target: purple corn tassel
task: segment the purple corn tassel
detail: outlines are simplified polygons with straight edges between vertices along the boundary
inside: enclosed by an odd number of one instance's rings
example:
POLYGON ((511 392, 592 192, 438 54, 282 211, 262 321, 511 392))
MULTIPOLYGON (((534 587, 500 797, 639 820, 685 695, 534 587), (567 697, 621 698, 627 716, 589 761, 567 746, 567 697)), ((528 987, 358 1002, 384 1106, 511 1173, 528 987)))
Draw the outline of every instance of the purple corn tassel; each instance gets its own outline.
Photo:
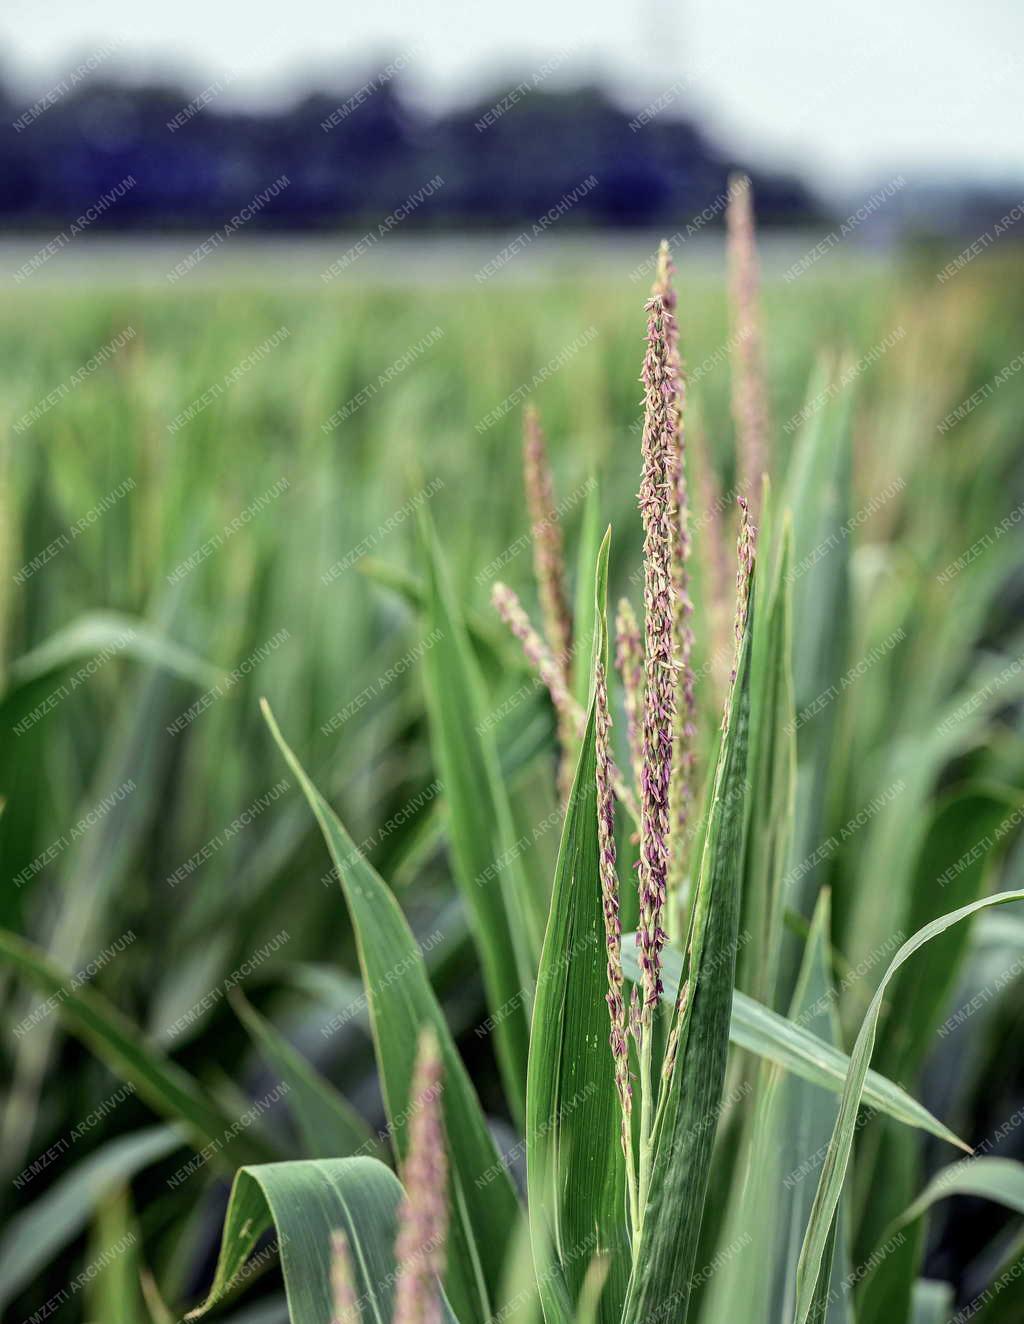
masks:
POLYGON ((666 320, 667 366, 674 379, 673 435, 669 455, 669 479, 672 495, 674 532, 670 562, 674 599, 673 621, 679 668, 670 791, 672 834, 672 854, 668 884, 669 891, 674 892, 682 886, 686 856, 686 832, 693 795, 696 725, 695 680, 692 664, 693 634, 690 622, 693 606, 689 591, 689 560, 691 548, 683 411, 685 400, 685 386, 678 344, 678 323, 675 315, 677 296, 672 284, 674 269, 667 241, 663 240, 659 249, 657 275, 652 293, 660 297, 669 316, 666 320))
POLYGON ((447 1156, 441 1111, 442 1063, 436 1034, 431 1026, 421 1031, 410 1096, 409 1144, 401 1175, 406 1192, 399 1208, 395 1253, 397 1268, 393 1324, 439 1324, 442 1318, 440 1284, 445 1269, 448 1216, 447 1191, 447 1156))
POLYGON ((659 295, 648 301, 647 349, 642 376, 645 389, 642 480, 638 498, 644 530, 645 677, 642 734, 642 779, 640 800, 639 941, 644 1000, 641 1019, 651 1017, 661 991, 661 952, 667 936, 663 927, 668 869, 669 798, 675 718, 676 662, 674 644, 674 596, 671 573, 673 530, 672 454, 678 405, 677 378, 670 361, 671 316, 659 295))
MULTIPOLYGON (((525 488, 531 523, 535 577, 537 582, 544 632, 565 689, 570 687, 570 661, 572 654, 572 622, 567 600, 565 567, 561 528, 555 503, 551 470, 544 436, 535 407, 528 403, 524 412, 523 458, 525 488)), ((566 804, 571 790, 575 746, 575 727, 564 708, 558 707, 558 738, 559 744, 558 781, 561 803, 566 804)))
MULTIPOLYGON (((521 642, 525 656, 548 690, 559 719, 564 721, 578 739, 586 728, 586 712, 565 686, 555 660, 543 639, 532 625, 515 592, 503 583, 497 581, 492 588, 491 599, 506 625, 521 642)), ((629 787, 625 785, 613 763, 612 773, 615 792, 635 821, 639 821, 639 810, 635 797, 629 787)))
POLYGON ((734 659, 730 676, 730 693, 727 698, 722 723, 723 730, 727 728, 732 689, 736 680, 743 639, 749 608, 750 591, 755 560, 756 538, 756 529, 752 522, 748 501, 743 496, 736 498, 740 511, 740 523, 737 541, 736 609, 734 630, 735 634, 734 659))
POLYGON ((732 333, 736 354, 732 383, 732 407, 737 440, 740 489, 751 503, 755 519, 759 508, 762 475, 769 469, 769 424, 766 386, 762 358, 759 293, 759 273, 751 183, 745 175, 732 175, 729 182, 729 199, 726 213, 732 333))
POLYGON ((568 716, 577 731, 580 726, 580 715, 574 710, 578 708, 565 682, 563 670, 546 643, 532 624, 516 593, 501 581, 492 585, 491 600, 502 619, 522 645, 524 654, 549 691, 556 712, 560 717, 568 716))
POLYGON ((567 600, 562 531, 555 503, 552 477, 545 439, 535 406, 527 404, 524 413, 523 462, 525 487, 533 540, 534 566, 545 634, 551 650, 562 667, 565 683, 569 682, 569 660, 572 649, 572 622, 567 600))

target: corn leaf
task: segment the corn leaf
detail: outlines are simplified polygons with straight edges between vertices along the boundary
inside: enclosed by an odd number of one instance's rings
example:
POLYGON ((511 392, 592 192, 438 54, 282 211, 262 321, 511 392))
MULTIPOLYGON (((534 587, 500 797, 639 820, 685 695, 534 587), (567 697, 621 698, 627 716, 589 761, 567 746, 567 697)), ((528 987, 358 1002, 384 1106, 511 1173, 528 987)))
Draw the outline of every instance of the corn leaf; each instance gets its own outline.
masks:
POLYGON ((444 1062, 444 1115, 451 1154, 452 1212, 446 1287, 462 1324, 487 1321, 499 1281, 504 1252, 516 1223, 517 1201, 507 1169, 490 1135, 478 1101, 428 979, 422 953, 392 893, 361 854, 335 814, 317 790, 282 735, 265 699, 262 710, 275 740, 301 786, 320 827, 342 887, 355 932, 392 1144, 399 1159, 404 1158, 409 1138, 405 1127, 417 1041, 422 1025, 435 1026, 444 1062))
POLYGON ((962 1160, 939 1171, 920 1194, 883 1233, 878 1246, 867 1262, 877 1267, 863 1286, 858 1302, 858 1311, 864 1319, 905 1317, 910 1309, 911 1289, 924 1245, 924 1216, 940 1200, 959 1194, 986 1199, 1024 1216, 1024 1164, 1007 1158, 976 1157, 962 1160))
POLYGON ((884 975, 865 1016, 853 1050, 839 1112, 824 1164, 802 1247, 798 1266, 795 1318, 796 1324, 807 1324, 822 1273, 828 1273, 827 1250, 833 1232, 835 1217, 852 1149, 857 1113, 863 1094, 884 993, 890 981, 902 965, 921 947, 959 922, 986 908, 1024 899, 1024 889, 986 897, 948 913, 922 928, 901 947, 884 975))
MULTIPOLYGON (((791 527, 787 519, 781 532, 779 562, 770 592, 760 595, 756 604, 751 643, 750 816, 747 828, 740 930, 746 940, 738 952, 736 987, 768 1006, 774 1005, 783 932, 783 881, 792 823, 795 788, 796 743, 791 656, 792 650, 791 587, 788 581, 792 544, 791 527)), ((771 510, 770 492, 766 481, 762 511, 771 510)), ((759 537, 762 545, 770 545, 768 529, 763 522, 759 537)))
POLYGON ((501 779, 481 681, 432 526, 424 514, 421 529, 428 578, 425 626, 430 644, 422 658, 432 743, 448 809, 448 826, 455 876, 470 920, 492 1015, 497 1055, 510 1105, 518 1121, 524 1117, 529 1033, 529 1006, 539 950, 541 898, 531 896, 513 825, 512 812, 501 779))
MULTIPOLYGON (((562 834, 534 1004, 527 1098, 527 1160, 531 1230, 537 1276, 546 1320, 566 1320, 579 1302, 593 1257, 603 1257, 607 1270, 600 1298, 599 1319, 618 1323, 628 1270, 628 1249, 624 1236, 625 1172, 609 1033, 604 915, 599 877, 594 708, 592 700, 562 834)), ((596 656, 608 652, 605 610, 610 532, 603 540, 597 562, 596 656)))
MULTIPOLYGON (((170 760, 163 725, 181 702, 181 680, 165 663, 155 662, 140 669, 120 691, 117 709, 99 745, 103 752, 90 776, 87 788, 76 787, 82 815, 107 802, 113 805, 94 827, 76 838, 57 864, 58 879, 52 914, 47 918, 45 948, 59 967, 74 969, 110 935, 106 919, 122 889, 130 886, 135 856, 162 805, 162 789, 170 760), (129 795, 123 792, 129 782, 137 788, 129 795)), ((8 1109, 3 1124, 3 1147, 14 1163, 24 1156, 59 1026, 57 1017, 45 1021, 18 1042, 12 1070, 17 1106, 8 1109)), ((0 746, 0 779, 10 786, 21 777, 12 741, 0 746)), ((21 890, 9 887, 0 897, 0 911, 10 917, 21 890)), ((249 1155, 251 1160, 279 1156, 265 1153, 249 1155)), ((4 919, 3 927, 22 927, 4 919)))
POLYGON ((86 1287, 84 1308, 85 1318, 101 1320, 106 1324, 136 1324, 144 1318, 145 1307, 141 1289, 141 1238, 129 1188, 121 1187, 101 1202, 94 1225, 87 1263, 98 1268, 86 1287))
POLYGON ((947 1324, 953 1312, 954 1298, 953 1288, 948 1284, 937 1280, 920 1279, 913 1284, 911 1314, 909 1324, 947 1324))
MULTIPOLYGON (((850 1058, 806 1029, 739 992, 734 992, 729 1035, 732 1043, 782 1067, 799 1077, 837 1093, 842 1091, 849 1070, 850 1058)), ((865 1079, 864 1102, 877 1110, 966 1150, 970 1147, 901 1088, 875 1071, 869 1071, 865 1079)), ((663 1000, 674 1003, 683 965, 682 955, 675 949, 666 949, 663 955, 663 1000)), ((635 933, 623 938, 623 969, 631 979, 638 980, 639 974, 635 933)))
MULTIPOLYGON (((932 816, 915 870, 914 886, 906 929, 913 933, 945 911, 970 903, 983 893, 985 880, 993 855, 1010 839, 1007 830, 998 831, 1005 821, 1012 821, 1021 797, 1010 788, 981 784, 963 789, 943 799, 932 816)), ((904 969, 896 976, 887 1002, 892 1009, 880 1033, 877 1054, 880 1069, 894 1079, 914 1079, 953 990, 970 942, 972 926, 957 926, 929 943, 910 969, 904 969)))
POLYGON ((257 1012, 237 988, 231 991, 230 998, 233 1008, 268 1063, 288 1086, 287 1105, 294 1118, 306 1152, 305 1157, 314 1158, 345 1157, 360 1154, 376 1157, 376 1141, 369 1128, 347 1101, 268 1021, 257 1012))
POLYGON ((685 1319, 689 1303, 711 1163, 715 1118, 722 1096, 728 1046, 740 899, 739 886, 747 795, 747 753, 750 692, 749 661, 752 609, 745 628, 725 734, 720 746, 697 887, 690 923, 688 981, 690 990, 684 1007, 675 1017, 680 1037, 671 1076, 665 1081, 655 1129, 655 1153, 647 1208, 641 1211, 642 1225, 624 1310, 625 1324, 636 1324, 670 1310, 672 1318, 685 1319))
POLYGON ((10 664, 6 680, 11 688, 29 685, 55 675, 77 661, 112 649, 139 661, 164 668, 183 679, 206 688, 225 680, 225 673, 190 650, 177 644, 164 633, 142 618, 109 611, 94 611, 82 615, 10 664))
MULTIPOLYGON (((234 1180, 214 1280, 206 1300, 187 1317, 199 1318, 220 1302, 234 1285, 246 1277, 250 1258, 263 1234, 273 1226, 284 1277, 290 1319, 303 1324, 335 1324, 330 1277, 332 1232, 343 1231, 348 1235, 360 1318, 375 1324, 388 1324, 392 1317, 396 1270, 394 1255, 397 1210, 403 1192, 397 1177, 380 1162, 364 1157, 256 1165, 241 1169, 234 1180)), ((442 1320, 455 1324, 455 1318, 446 1300, 442 1300, 442 1320)), ((257 1258, 266 1256, 270 1247, 259 1250, 257 1258)))
MULTIPOLYGON (((466 629, 482 661, 504 668, 511 668, 518 671, 524 670, 526 665, 520 651, 510 646, 507 635, 493 617, 466 607, 464 614, 466 629)), ((427 589, 423 582, 404 567, 366 555, 358 563, 358 570, 368 579, 391 591, 417 611, 425 610, 427 599, 427 589)))
MULTIPOLYGON (((850 384, 837 394, 828 392, 830 365, 822 360, 809 381, 807 415, 795 445, 787 476, 785 505, 792 513, 792 563, 787 571, 792 589, 793 638, 799 641, 793 655, 793 695, 795 712, 800 713, 839 680, 846 656, 851 542, 849 535, 850 450, 849 433, 854 388, 850 384)), ((834 731, 839 705, 831 702, 814 721, 803 723, 796 732, 797 757, 795 815, 790 844, 785 905, 810 921, 820 884, 818 867, 807 868, 824 836, 825 805, 834 758, 834 731)), ((783 943, 779 1006, 788 1003, 799 965, 799 947, 788 934, 783 943)))
POLYGON ((57 1179, 47 1191, 11 1219, 0 1241, 0 1310, 4 1310, 13 1298, 39 1274, 40 1270, 81 1233, 100 1203, 148 1166, 158 1162, 186 1143, 180 1134, 165 1125, 127 1134, 108 1142, 57 1179))
MULTIPOLYGON (((744 1104, 745 1134, 730 1196, 729 1218, 719 1242, 741 1249, 725 1261, 709 1282, 701 1317, 705 1324, 741 1318, 746 1324, 769 1324, 790 1317, 793 1272, 813 1193, 812 1181, 821 1163, 838 1108, 836 1097, 765 1061, 744 1104)), ((819 897, 790 1011, 792 1019, 831 1043, 838 1038, 836 1003, 830 972, 828 892, 819 897)), ((844 1292, 841 1274, 835 1273, 827 1317, 831 1324, 846 1324, 852 1304, 848 1286, 844 1292)))
MULTIPOLYGON (((838 928, 840 946, 852 965, 871 960, 897 929, 908 924, 916 868, 924 851, 936 788, 949 761, 979 739, 999 708, 1019 701, 1024 689, 1024 669, 1010 660, 1022 652, 1019 645, 1002 656, 983 650, 981 659, 969 668, 959 691, 939 693, 922 710, 919 692, 929 681, 928 675, 905 682, 905 700, 897 715, 899 722, 877 759, 872 759, 862 780, 861 804, 868 802, 875 787, 902 787, 871 819, 866 827, 858 868, 861 885, 850 889, 849 904, 838 928)), ((955 601, 945 603, 941 616, 947 640, 951 623, 960 648, 970 632, 965 620, 978 604, 964 599, 981 597, 981 585, 964 583, 955 601)), ((929 659, 943 641, 929 638, 924 645, 929 659)), ((851 1037, 856 1021, 846 1027, 851 1037)))
MULTIPOLYGON (((947 910, 969 903, 990 890, 986 884, 994 858, 1010 838, 1003 821, 1012 822, 1019 796, 1008 787, 978 783, 954 791, 940 802, 932 814, 915 868, 908 917, 888 952, 909 932, 914 932, 947 910)), ((922 949, 912 964, 901 969, 890 986, 874 1056, 877 1069, 890 1079, 916 1080, 941 1018, 949 1005, 978 920, 951 928, 922 949)), ((907 1133, 879 1123, 869 1129, 858 1146, 855 1195, 859 1213, 858 1241, 859 1257, 867 1254, 921 1186, 922 1174, 916 1147, 907 1133)), ((880 1309, 896 1316, 909 1310, 909 1283, 917 1274, 919 1264, 913 1263, 898 1278, 899 1301, 880 1309)), ((898 1282, 889 1265, 881 1278, 898 1282)))
POLYGON ((182 1122, 199 1149, 213 1143, 215 1164, 229 1168, 255 1159, 277 1158, 277 1151, 251 1128, 239 1130, 237 1117, 218 1104, 187 1071, 148 1045, 139 1029, 95 990, 87 986, 74 988, 74 976, 61 970, 49 958, 16 935, 0 930, 0 959, 8 961, 44 994, 57 1000, 55 1012, 64 1024, 122 1079, 135 1085, 138 1095, 169 1120, 182 1122))

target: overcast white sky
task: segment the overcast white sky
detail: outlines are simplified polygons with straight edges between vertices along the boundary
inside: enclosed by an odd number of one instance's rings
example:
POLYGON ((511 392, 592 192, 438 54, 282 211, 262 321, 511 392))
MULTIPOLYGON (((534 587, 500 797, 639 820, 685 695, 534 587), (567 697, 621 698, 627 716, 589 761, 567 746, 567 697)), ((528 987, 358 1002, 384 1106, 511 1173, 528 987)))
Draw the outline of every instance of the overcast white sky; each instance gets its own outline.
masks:
POLYGON ((795 167, 820 186, 851 191, 902 171, 915 180, 966 175, 1008 183, 1024 182, 1024 1, 1014 0, 857 0, 853 3, 745 0, 520 0, 509 6, 489 0, 380 0, 348 6, 333 0, 290 0, 284 5, 236 0, 0 0, 0 56, 10 74, 40 91, 84 56, 112 41, 123 43, 111 65, 184 71, 194 91, 228 70, 238 74, 231 95, 251 101, 361 71, 369 73, 398 52, 410 52, 415 87, 435 104, 517 82, 566 49, 570 52, 551 84, 598 75, 639 109, 668 92, 681 110, 692 104, 721 141, 765 164, 795 167))

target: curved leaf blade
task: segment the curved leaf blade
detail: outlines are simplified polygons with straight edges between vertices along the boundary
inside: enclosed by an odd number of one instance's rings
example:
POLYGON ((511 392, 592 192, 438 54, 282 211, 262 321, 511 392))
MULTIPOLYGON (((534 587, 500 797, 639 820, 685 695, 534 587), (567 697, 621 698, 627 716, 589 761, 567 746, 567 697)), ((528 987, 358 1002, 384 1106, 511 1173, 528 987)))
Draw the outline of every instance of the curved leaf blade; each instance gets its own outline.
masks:
POLYGON ((141 618, 111 611, 94 611, 82 615, 10 664, 7 680, 11 687, 28 685, 62 670, 76 661, 113 649, 142 662, 163 667, 179 677, 205 687, 213 686, 225 679, 225 673, 192 651, 176 643, 160 630, 141 618))
POLYGON ((724 1087, 739 919, 741 858, 749 789, 747 766, 750 706, 750 641, 755 602, 751 602, 730 700, 728 722, 720 745, 690 926, 688 975, 689 991, 683 1008, 673 1018, 679 1041, 670 1078, 663 1082, 655 1133, 653 1173, 623 1316, 625 1324, 639 1324, 670 1309, 672 1318, 685 1319, 689 1306, 711 1166, 716 1116, 724 1087))
POLYGON ((425 512, 421 514, 421 535, 427 572, 425 623, 429 629, 422 664, 431 735, 448 812, 447 821, 456 881, 470 919, 495 1028, 497 1055, 509 1103, 518 1121, 524 1116, 529 1035, 529 1009, 540 941, 539 899, 529 896, 529 886, 516 843, 511 809, 499 772, 497 751, 488 722, 483 686, 459 609, 452 593, 434 529, 425 512))
MULTIPOLYGON (((348 1235, 360 1318, 371 1324, 388 1324, 392 1317, 395 1279, 394 1243, 401 1185, 392 1172, 378 1161, 366 1157, 328 1160, 305 1160, 241 1168, 235 1179, 226 1216, 215 1277, 206 1300, 186 1318, 199 1318, 217 1305, 242 1278, 260 1238, 271 1226, 275 1227, 291 1320, 308 1324, 335 1324, 330 1276, 332 1232, 343 1231, 348 1235)), ((444 1324, 458 1324, 446 1300, 442 1299, 444 1324)))
POLYGON ((443 1105, 451 1158, 452 1214, 447 1291, 463 1324, 487 1321, 499 1284, 504 1254, 515 1228, 518 1201, 507 1169, 488 1130, 480 1105, 427 976, 423 955, 393 894, 360 852, 283 737, 265 699, 261 705, 270 730, 303 791, 323 834, 347 904, 356 938, 385 1105, 395 1152, 403 1160, 409 1138, 405 1127, 417 1041, 421 1027, 428 1023, 436 1029, 444 1063, 443 1105))
POLYGON ((94 989, 87 987, 73 988, 73 976, 62 971, 46 955, 14 934, 0 929, 0 960, 6 959, 44 994, 58 997, 57 1013, 65 1025, 122 1079, 135 1085, 138 1093, 158 1114, 183 1123, 200 1150, 212 1141, 215 1150, 213 1162, 232 1168, 246 1162, 278 1157, 276 1151, 249 1128, 238 1129, 238 1119, 212 1099, 186 1070, 149 1046, 138 1028, 94 989))
MULTIPOLYGON (((751 1052, 810 1082, 837 1093, 842 1091, 849 1069, 850 1057, 807 1030, 745 995, 734 991, 729 1040, 736 1046, 751 1052)), ((968 1151, 970 1147, 898 1085, 870 1069, 865 1079, 864 1102, 880 1112, 968 1151)), ((663 1000, 674 1003, 682 968, 682 955, 675 949, 664 949, 663 1000)), ((636 980, 639 976, 634 933, 623 938, 623 967, 629 978, 636 980)))
POLYGON ((899 950, 886 971, 866 1013, 852 1053, 839 1113, 826 1156, 802 1247, 797 1273, 796 1324, 805 1324, 810 1314, 820 1275, 825 1268, 826 1254, 852 1148, 858 1108, 862 1097, 885 991, 892 977, 915 951, 959 922, 988 907, 1024 900, 1024 889, 992 895, 950 912, 917 931, 899 950))
POLYGON ((47 1263, 81 1232, 101 1201, 122 1187, 144 1168, 168 1156, 186 1142, 177 1132, 165 1126, 159 1126, 119 1137, 95 1151, 62 1176, 41 1196, 13 1217, 0 1240, 0 1310, 4 1309, 47 1263))
POLYGON ((924 1216, 935 1204, 948 1197, 966 1195, 986 1199, 1024 1216, 1024 1164, 1011 1159, 992 1157, 976 1157, 962 1160, 939 1171, 919 1195, 885 1230, 868 1262, 876 1266, 863 1285, 857 1304, 863 1318, 899 1318, 907 1315, 911 1300, 912 1288, 924 1250, 924 1216))
POLYGON ((917 1198, 891 1226, 888 1230, 889 1235, 917 1220, 938 1201, 956 1195, 971 1195, 992 1201, 1024 1216, 1024 1163, 1010 1159, 994 1157, 978 1157, 960 1161, 941 1170, 936 1174, 917 1198))
POLYGON ((289 1087, 288 1106, 310 1158, 348 1157, 358 1154, 375 1156, 376 1142, 368 1126, 345 1099, 252 1005, 236 987, 229 996, 233 1007, 252 1039, 268 1063, 289 1087))
MULTIPOLYGON (((527 1095, 527 1161, 531 1234, 537 1278, 546 1320, 564 1320, 582 1298, 593 1258, 600 1255, 608 1269, 599 1293, 598 1319, 617 1324, 628 1274, 629 1250, 625 1240, 625 1170, 607 1012, 606 942, 599 871, 594 708, 592 702, 563 827, 547 927, 540 962, 532 1026, 527 1095)), ((610 535, 606 534, 597 559, 596 649, 606 653, 605 605, 610 535)))

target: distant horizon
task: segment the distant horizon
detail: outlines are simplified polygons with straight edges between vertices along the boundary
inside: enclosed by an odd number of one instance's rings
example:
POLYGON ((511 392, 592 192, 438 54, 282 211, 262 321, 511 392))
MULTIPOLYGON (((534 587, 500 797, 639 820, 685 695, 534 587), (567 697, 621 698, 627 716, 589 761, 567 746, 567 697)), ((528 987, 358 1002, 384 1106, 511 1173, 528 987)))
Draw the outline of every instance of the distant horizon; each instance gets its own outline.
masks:
POLYGON ((340 18, 324 0, 291 0, 287 28, 264 27, 241 0, 181 0, 173 12, 157 8, 140 12, 127 0, 94 0, 85 8, 68 0, 52 0, 44 12, 25 0, 12 0, 0 16, 0 74, 27 97, 37 96, 106 44, 117 48, 99 67, 132 81, 162 78, 198 92, 211 82, 232 79, 222 104, 250 109, 288 102, 308 92, 349 85, 397 56, 412 55, 401 81, 403 95, 437 113, 515 86, 553 64, 541 82, 552 89, 597 85, 631 111, 661 103, 665 117, 691 119, 717 144, 770 170, 795 172, 825 199, 845 199, 900 171, 916 186, 1010 189, 1024 184, 1024 80, 1010 52, 1022 46, 1024 13, 1009 0, 993 0, 986 25, 963 25, 961 11, 909 0, 895 10, 881 0, 864 0, 856 13, 822 14, 810 0, 791 0, 782 11, 761 12, 738 0, 643 0, 631 11, 592 11, 579 0, 520 0, 514 34, 499 28, 488 12, 465 8, 461 0, 432 0, 413 8, 385 0, 340 18))
MULTIPOLYGON (((271 115, 315 95, 350 95, 401 57, 399 53, 369 55, 329 74, 282 73, 270 88, 245 77, 165 60, 128 64, 116 56, 105 58, 100 44, 46 73, 18 71, 0 61, 0 82, 22 98, 26 111, 87 64, 92 67, 76 85, 83 86, 89 77, 130 87, 170 85, 181 89, 185 97, 196 97, 215 85, 224 87, 210 107, 210 114, 237 112, 271 115)), ((795 155, 746 147, 700 104, 664 94, 646 104, 654 107, 666 102, 657 112, 666 121, 692 125, 720 150, 747 160, 752 167, 797 176, 828 205, 837 207, 911 167, 893 164, 843 184, 819 176, 795 155)), ((470 107, 517 91, 534 76, 505 73, 497 66, 443 98, 418 85, 414 73, 406 67, 389 80, 402 100, 421 113, 439 117, 454 109, 470 107)), ((1024 169, 997 171, 948 161, 943 168, 920 168, 908 185, 908 193, 980 192, 1024 194, 1024 169)), ((646 107, 612 78, 595 69, 570 76, 552 77, 536 90, 565 94, 597 90, 625 112, 640 115, 646 107)))

